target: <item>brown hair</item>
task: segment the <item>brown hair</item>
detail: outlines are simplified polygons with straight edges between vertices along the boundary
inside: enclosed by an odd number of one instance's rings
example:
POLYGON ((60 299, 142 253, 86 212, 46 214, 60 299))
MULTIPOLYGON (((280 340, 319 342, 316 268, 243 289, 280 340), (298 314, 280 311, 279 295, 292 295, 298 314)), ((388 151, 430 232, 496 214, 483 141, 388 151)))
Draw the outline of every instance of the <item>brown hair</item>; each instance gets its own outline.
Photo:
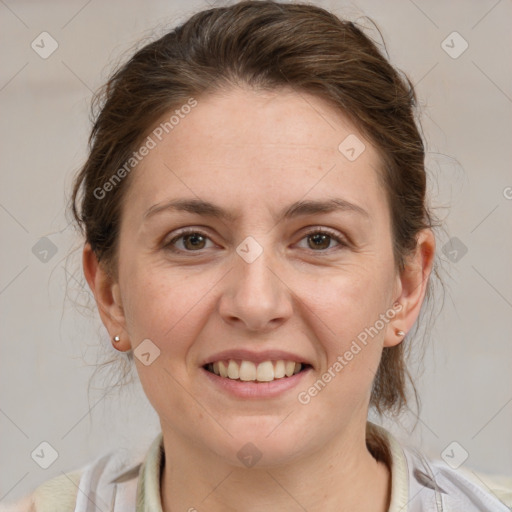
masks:
MULTIPOLYGON (((74 184, 71 203, 73 216, 98 258, 115 277, 116 271, 116 255, 122 203, 130 180, 127 176, 98 199, 98 192, 127 161, 163 115, 203 94, 242 84, 258 89, 274 90, 284 87, 311 93, 325 100, 349 118, 377 149, 382 161, 380 176, 386 191, 391 214, 394 253, 397 269, 402 271, 408 254, 416 248, 418 231, 433 225, 426 203, 426 178, 424 166, 424 146, 414 116, 416 98, 413 86, 407 77, 393 68, 371 40, 351 21, 343 20, 319 7, 303 4, 282 4, 269 1, 243 1, 228 7, 214 8, 198 12, 184 23, 139 50, 115 72, 96 97, 92 107, 98 110, 89 140, 90 153, 74 184)), ((406 403, 406 379, 410 379, 405 362, 405 341, 396 346, 384 349, 380 365, 374 380, 370 403, 378 412, 399 411, 406 403)))

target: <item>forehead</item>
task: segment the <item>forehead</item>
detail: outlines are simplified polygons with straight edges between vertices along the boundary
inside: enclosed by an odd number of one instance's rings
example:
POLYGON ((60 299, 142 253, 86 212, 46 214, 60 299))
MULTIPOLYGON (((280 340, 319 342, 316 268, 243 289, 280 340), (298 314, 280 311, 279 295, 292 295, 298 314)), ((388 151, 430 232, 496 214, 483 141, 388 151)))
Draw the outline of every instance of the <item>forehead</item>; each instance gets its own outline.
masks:
POLYGON ((164 116, 154 127, 167 126, 167 130, 149 133, 156 144, 134 170, 126 201, 130 206, 129 210, 141 213, 157 203, 174 198, 195 196, 206 200, 216 198, 215 202, 229 205, 235 214, 243 213, 244 209, 265 206, 275 212, 282 209, 283 205, 303 199, 317 199, 342 195, 346 200, 368 206, 373 202, 375 207, 383 206, 385 201, 378 177, 380 161, 376 150, 342 114, 324 100, 309 94, 292 90, 262 91, 234 88, 197 98, 197 105, 186 114, 181 115, 178 123, 172 126, 163 124, 169 120, 175 109, 164 116))

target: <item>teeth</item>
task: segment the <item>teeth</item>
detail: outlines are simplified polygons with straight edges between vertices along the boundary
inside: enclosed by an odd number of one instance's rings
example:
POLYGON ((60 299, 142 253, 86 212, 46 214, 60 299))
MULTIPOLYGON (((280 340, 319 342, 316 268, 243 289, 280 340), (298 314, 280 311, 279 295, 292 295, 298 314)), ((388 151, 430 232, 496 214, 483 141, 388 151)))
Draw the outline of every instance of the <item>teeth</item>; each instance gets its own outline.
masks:
POLYGON ((280 378, 284 377, 286 373, 285 367, 285 363, 283 360, 279 360, 275 363, 274 370, 274 378, 280 378))
POLYGON ((219 361, 218 363, 219 367, 219 372, 221 377, 228 377, 228 374, 227 367, 223 361, 219 361))
POLYGON ((293 375, 295 370, 295 363, 291 361, 287 361, 285 364, 285 373, 287 377, 289 377, 293 375))
POLYGON ((233 360, 230 360, 228 366, 228 378, 232 379, 236 379, 235 380, 239 378, 239 367, 237 363, 233 360))
POLYGON ((274 381, 274 370, 273 365, 271 361, 266 361, 259 364, 257 368, 256 380, 265 382, 274 381))
MULTIPOLYGON (((240 380, 245 381, 252 381, 256 380, 257 376, 257 370, 256 366, 253 362, 247 361, 242 361, 239 370, 239 376, 240 380)), ((259 377, 259 371, 258 374, 259 377)))
POLYGON ((266 361, 262 362, 257 365, 251 361, 243 360, 239 363, 233 359, 228 361, 217 361, 208 365, 208 369, 217 375, 234 380, 249 381, 268 382, 285 377, 289 377, 300 372, 303 364, 292 361, 279 360, 274 362, 270 361, 266 361))

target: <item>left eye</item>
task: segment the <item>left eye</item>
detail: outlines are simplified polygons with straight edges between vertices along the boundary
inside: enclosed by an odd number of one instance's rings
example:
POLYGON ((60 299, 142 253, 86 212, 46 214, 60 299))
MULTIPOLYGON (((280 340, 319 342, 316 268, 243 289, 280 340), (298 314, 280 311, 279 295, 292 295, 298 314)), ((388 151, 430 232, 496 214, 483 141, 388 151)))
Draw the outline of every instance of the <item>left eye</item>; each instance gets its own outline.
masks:
POLYGON ((307 239, 311 241, 313 245, 307 244, 316 248, 324 250, 329 248, 330 242, 333 240, 337 242, 338 246, 344 247, 347 245, 342 238, 335 233, 328 230, 319 230, 315 231, 312 231, 306 234, 303 239, 307 239))
POLYGON ((205 248, 203 247, 205 240, 209 240, 209 237, 202 233, 197 231, 187 231, 182 233, 164 245, 172 251, 177 252, 183 251, 183 249, 177 250, 175 244, 178 240, 183 239, 185 244, 185 252, 193 252, 195 250, 205 248), (187 250, 192 247, 192 251, 187 250), (187 248, 187 242, 189 243, 187 248))
MULTIPOLYGON (((207 240, 210 240, 207 235, 199 231, 187 231, 182 233, 165 244, 165 248, 166 248, 174 252, 197 252, 197 251, 205 248, 204 246, 207 240), (183 239, 184 248, 176 248, 176 243, 181 239, 183 239)), ((314 252, 322 252, 329 248, 331 241, 336 241, 339 246, 345 247, 347 244, 343 239, 334 232, 325 229, 321 230, 318 230, 307 232, 301 240, 307 239, 313 243, 308 243, 309 248, 313 248, 314 252)))

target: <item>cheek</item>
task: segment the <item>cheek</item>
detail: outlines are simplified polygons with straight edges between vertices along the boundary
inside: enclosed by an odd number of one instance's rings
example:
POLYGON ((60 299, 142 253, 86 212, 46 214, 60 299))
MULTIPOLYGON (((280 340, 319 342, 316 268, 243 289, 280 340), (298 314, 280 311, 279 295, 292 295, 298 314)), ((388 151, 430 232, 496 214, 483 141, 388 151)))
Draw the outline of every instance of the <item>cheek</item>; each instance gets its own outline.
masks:
POLYGON ((144 339, 149 338, 162 350, 175 352, 182 350, 191 334, 199 328, 200 322, 198 315, 201 311, 203 301, 217 280, 196 272, 180 270, 169 266, 162 268, 157 265, 142 262, 139 264, 127 265, 123 289, 123 303, 128 333, 134 348, 144 339))
POLYGON ((333 272, 321 279, 305 279, 309 286, 304 291, 303 296, 307 298, 308 306, 325 324, 326 329, 331 331, 333 338, 342 341, 348 337, 355 336, 366 327, 373 325, 381 313, 384 313, 390 307, 392 280, 389 276, 391 268, 385 268, 374 261, 366 264, 355 264, 333 272))
POLYGON ((307 297, 307 308, 311 322, 309 336, 320 341, 319 346, 323 354, 319 354, 323 364, 320 370, 320 378, 329 383, 327 392, 323 393, 324 399, 334 405, 343 402, 364 402, 371 388, 371 384, 380 361, 384 336, 394 312, 391 308, 392 304, 392 267, 379 266, 374 260, 373 265, 353 266, 331 276, 327 279, 309 283, 308 289, 304 290, 303 297, 307 297))

